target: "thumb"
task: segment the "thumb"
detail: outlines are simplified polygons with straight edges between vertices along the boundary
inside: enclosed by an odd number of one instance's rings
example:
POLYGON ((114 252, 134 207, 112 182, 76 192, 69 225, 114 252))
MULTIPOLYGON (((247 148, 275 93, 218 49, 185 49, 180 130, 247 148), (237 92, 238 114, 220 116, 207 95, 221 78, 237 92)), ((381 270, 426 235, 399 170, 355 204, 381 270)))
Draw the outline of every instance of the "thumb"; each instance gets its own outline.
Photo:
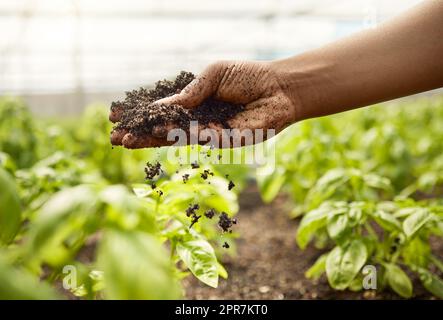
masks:
POLYGON ((214 63, 208 67, 179 93, 172 96, 157 100, 155 104, 167 104, 165 105, 177 104, 189 109, 193 109, 202 104, 202 102, 214 94, 217 89, 221 79, 221 67, 219 63, 214 63))

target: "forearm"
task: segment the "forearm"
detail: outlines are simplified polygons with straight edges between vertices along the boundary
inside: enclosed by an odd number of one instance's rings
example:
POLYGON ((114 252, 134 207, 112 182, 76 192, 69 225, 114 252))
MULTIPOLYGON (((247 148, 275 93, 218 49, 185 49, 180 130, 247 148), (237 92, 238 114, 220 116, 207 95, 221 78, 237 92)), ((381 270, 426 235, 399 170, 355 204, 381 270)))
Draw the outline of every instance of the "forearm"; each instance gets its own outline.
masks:
POLYGON ((297 120, 335 113, 433 89, 443 87, 443 1, 431 0, 372 30, 362 32, 345 39, 295 57, 274 62, 273 66, 280 76, 289 96, 299 105, 297 120))

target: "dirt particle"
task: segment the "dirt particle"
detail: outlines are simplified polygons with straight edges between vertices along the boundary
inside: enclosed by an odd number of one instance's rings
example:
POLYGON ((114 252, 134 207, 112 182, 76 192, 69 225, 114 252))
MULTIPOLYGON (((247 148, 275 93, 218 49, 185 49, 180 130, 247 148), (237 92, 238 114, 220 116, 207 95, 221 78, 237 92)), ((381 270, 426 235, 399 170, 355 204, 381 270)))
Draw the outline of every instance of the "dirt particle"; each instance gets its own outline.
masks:
POLYGON ((230 190, 234 188, 235 187, 235 183, 234 185, 233 181, 230 180, 228 186, 228 190, 230 190))
POLYGON ((209 176, 214 176, 214 173, 207 169, 205 169, 201 174, 201 178, 205 180, 208 179, 209 176))
POLYGON ((198 220, 203 216, 199 215, 194 215, 192 218, 191 223, 189 227, 190 228, 192 228, 193 225, 198 222, 198 220))
POLYGON ((184 183, 186 183, 189 179, 190 175, 189 174, 185 174, 182 176, 183 182, 184 183))
POLYGON ((146 175, 145 179, 147 180, 151 180, 162 173, 161 165, 158 161, 154 164, 149 163, 151 162, 147 162, 145 167, 144 170, 146 175))
POLYGON ((204 214, 207 218, 211 219, 216 215, 216 211, 214 209, 211 209, 207 210, 204 214))
POLYGON ((188 208, 186 210, 186 215, 189 217, 193 215, 195 215, 195 211, 196 211, 201 207, 197 204, 190 204, 188 208))
POLYGON ((192 169, 196 169, 200 168, 200 166, 196 161, 192 163, 191 162, 191 167, 192 169))
POLYGON ((226 242, 225 241, 222 247, 228 249, 230 248, 229 244, 226 242))
POLYGON ((233 225, 237 223, 237 221, 236 219, 232 219, 224 212, 222 212, 219 217, 219 221, 218 223, 219 227, 224 231, 222 232, 228 232, 232 231, 230 229, 233 225))
POLYGON ((197 204, 190 204, 188 208, 186 209, 186 213, 187 217, 191 217, 191 223, 189 227, 190 228, 192 228, 193 225, 198 222, 198 220, 202 217, 201 215, 197 215, 196 211, 199 210, 200 206, 197 204))

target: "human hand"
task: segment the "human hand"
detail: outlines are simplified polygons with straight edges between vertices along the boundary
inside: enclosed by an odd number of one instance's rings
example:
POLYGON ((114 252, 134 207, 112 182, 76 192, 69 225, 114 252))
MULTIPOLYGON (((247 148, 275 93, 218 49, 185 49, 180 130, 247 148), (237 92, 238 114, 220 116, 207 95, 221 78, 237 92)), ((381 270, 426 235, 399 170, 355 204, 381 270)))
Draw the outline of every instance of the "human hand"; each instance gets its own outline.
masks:
MULTIPOLYGON (((273 129, 277 133, 296 120, 297 107, 295 102, 289 96, 283 80, 277 71, 273 67, 273 63, 265 62, 221 61, 210 65, 178 94, 156 101, 157 104, 170 105, 179 105, 189 109, 193 109, 200 105, 207 99, 211 97, 223 101, 244 106, 243 110, 227 121, 230 128, 224 128, 219 124, 210 124, 205 127, 199 127, 199 131, 208 128, 213 129, 221 135, 222 129, 238 129, 237 133, 249 128, 253 135, 256 129, 263 129, 265 134, 264 139, 266 139, 266 130, 273 129)), ((152 135, 138 136, 126 132, 114 131, 111 136, 112 144, 122 145, 128 148, 139 148, 169 145, 174 142, 166 140, 168 131, 176 127, 175 123, 166 126, 154 128, 152 135)), ((111 111, 110 118, 113 122, 118 121, 121 114, 111 111)), ((245 144, 245 140, 241 140, 241 144, 245 144)))

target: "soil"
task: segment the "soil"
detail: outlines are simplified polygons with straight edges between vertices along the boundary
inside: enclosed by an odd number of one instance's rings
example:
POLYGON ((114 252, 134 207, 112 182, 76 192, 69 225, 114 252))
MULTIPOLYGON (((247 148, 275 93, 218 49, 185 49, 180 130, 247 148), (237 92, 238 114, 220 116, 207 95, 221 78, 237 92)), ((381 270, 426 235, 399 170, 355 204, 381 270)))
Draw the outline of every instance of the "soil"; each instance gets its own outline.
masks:
POLYGON ((216 211, 214 209, 211 209, 207 210, 204 214, 208 219, 212 219, 216 214, 216 211))
MULTIPOLYGON (((184 280, 185 293, 186 299, 399 299, 399 296, 388 289, 381 291, 367 290, 362 292, 342 291, 331 290, 324 275, 317 282, 305 278, 304 273, 316 260, 324 252, 309 246, 304 252, 298 248, 295 242, 295 234, 299 221, 290 219, 287 214, 290 208, 287 199, 283 196, 279 196, 272 204, 266 205, 261 202, 257 189, 253 187, 243 192, 240 197, 240 211, 237 216, 242 223, 235 227, 241 237, 236 240, 237 256, 225 256, 222 261, 229 274, 228 280, 220 279, 219 286, 216 290, 204 285, 191 275, 184 280)), ((414 284, 415 299, 436 299, 425 290, 416 278, 414 284)), ((435 252, 443 253, 443 242, 432 240, 432 245, 435 252)))
POLYGON ((190 121, 197 121, 203 125, 213 124, 220 125, 225 128, 230 128, 227 121, 233 117, 238 113, 244 110, 244 106, 221 101, 211 97, 206 100, 199 106, 191 110, 178 105, 171 105, 153 104, 153 102, 159 99, 171 96, 178 93, 196 77, 190 72, 182 71, 174 81, 166 80, 159 81, 155 84, 155 88, 148 90, 144 88, 127 92, 125 100, 111 103, 111 111, 122 111, 122 116, 119 123, 114 128, 114 130, 124 130, 136 136, 152 135, 154 128, 164 127, 169 125, 189 131, 190 121))
MULTIPOLYGON (((151 180, 162 173, 161 165, 158 161, 154 164, 149 163, 151 162, 147 162, 145 167, 144 169, 145 175, 145 179, 147 180, 151 180)), ((155 185, 156 184, 153 184, 153 190, 155 185)))
POLYGON ((219 217, 219 221, 218 223, 219 227, 224 231, 222 232, 231 232, 231 227, 235 224, 237 224, 237 220, 236 219, 232 219, 224 212, 222 212, 219 217))
POLYGON ((201 178, 205 180, 207 180, 209 176, 214 176, 214 173, 207 169, 205 169, 201 174, 201 178))

